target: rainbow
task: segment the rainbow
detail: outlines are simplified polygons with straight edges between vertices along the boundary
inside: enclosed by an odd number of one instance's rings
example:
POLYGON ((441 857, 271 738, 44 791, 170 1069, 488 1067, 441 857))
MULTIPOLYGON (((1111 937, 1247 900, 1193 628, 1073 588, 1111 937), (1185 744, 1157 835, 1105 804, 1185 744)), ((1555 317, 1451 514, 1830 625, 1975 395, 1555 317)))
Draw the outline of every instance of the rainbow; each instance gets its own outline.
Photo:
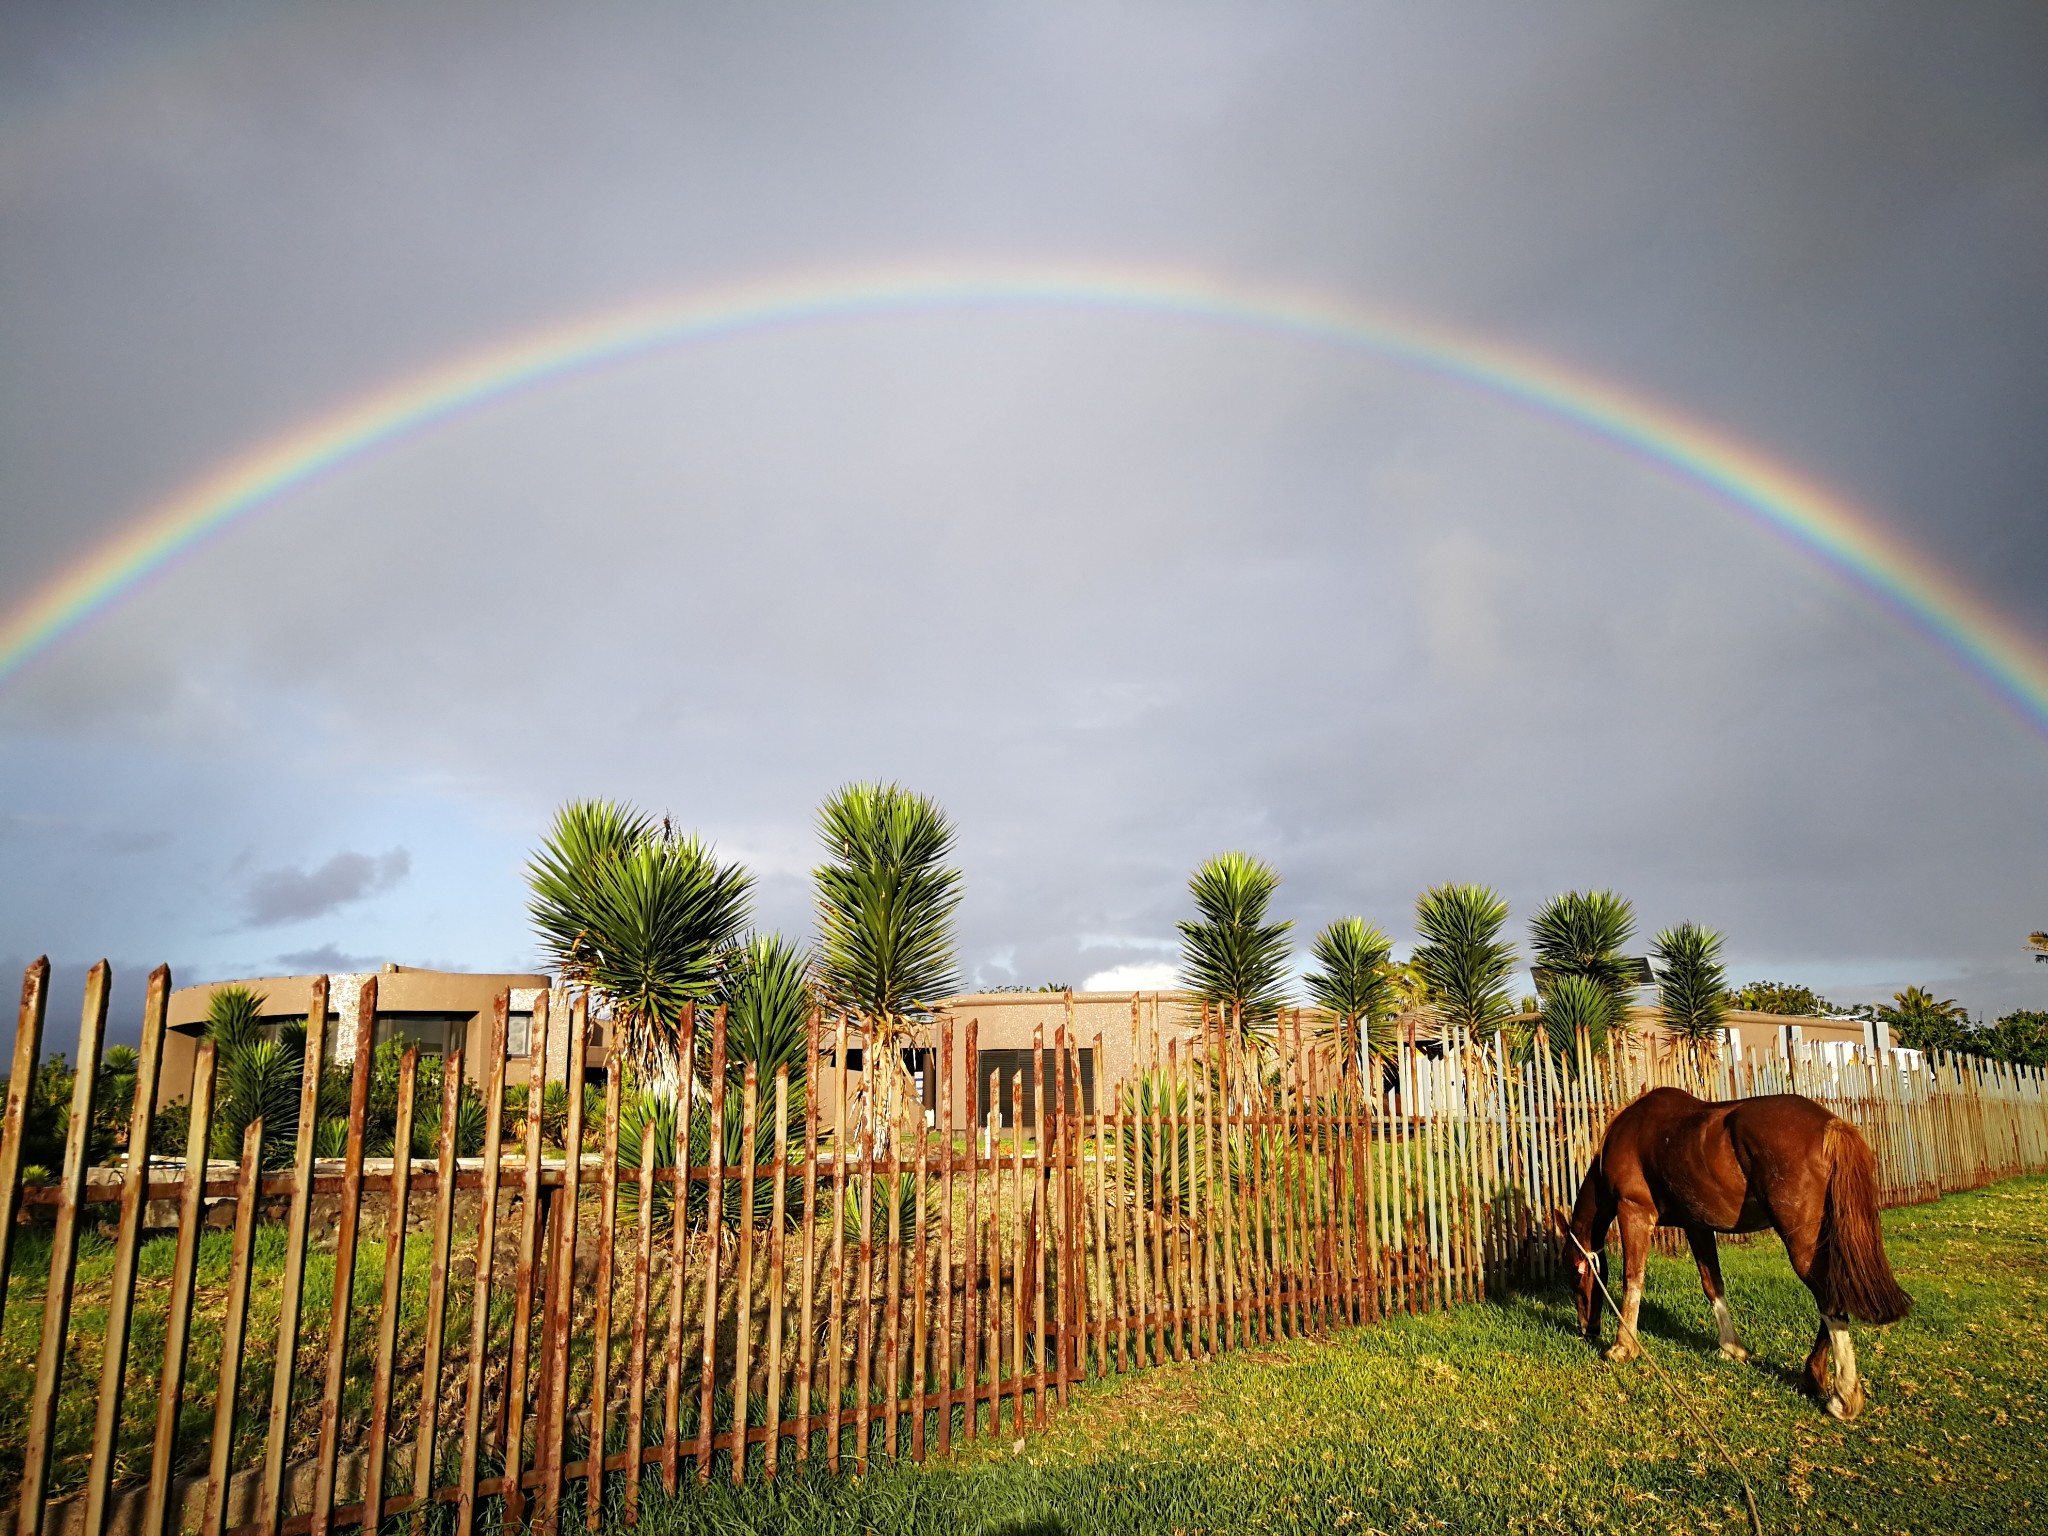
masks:
POLYGON ((355 459, 516 392, 665 348, 831 319, 1002 306, 1092 308, 1249 328, 1349 348, 1462 383, 1578 428, 1689 481, 1835 571, 1946 652, 2034 728, 2048 736, 2048 649, 1865 510, 1760 451, 1652 399, 1531 353, 1437 323, 1381 312, 1327 296, 1160 268, 959 263, 831 271, 665 297, 564 320, 394 380, 239 454, 147 510, 0 618, 0 685, 154 575, 292 490, 355 459))

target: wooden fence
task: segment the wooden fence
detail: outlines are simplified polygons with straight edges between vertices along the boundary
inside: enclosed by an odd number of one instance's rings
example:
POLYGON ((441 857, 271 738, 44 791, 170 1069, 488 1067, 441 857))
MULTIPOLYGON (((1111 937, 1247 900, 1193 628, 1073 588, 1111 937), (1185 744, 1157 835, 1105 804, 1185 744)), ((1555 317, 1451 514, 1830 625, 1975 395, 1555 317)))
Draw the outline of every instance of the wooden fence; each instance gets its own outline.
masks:
MULTIPOLYGON (((1466 1301, 1557 1264, 1544 1223, 1575 1186, 1612 1110, 1657 1081, 1715 1097, 1802 1091, 1859 1125, 1876 1150, 1886 1202, 1918 1201, 2048 1165, 2048 1098, 2041 1073, 1963 1058, 1672 1056, 1641 1040, 1563 1061, 1456 1036, 1357 1068, 1295 1016, 1251 1039, 1210 1018, 1162 1044, 1132 1020, 1134 1075, 1084 1096, 1081 1041, 1065 1026, 1036 1041, 1030 1083, 982 1084, 974 1019, 932 1025, 935 1112, 896 1123, 849 1090, 847 1025, 814 1019, 802 1070, 729 1072, 723 1012, 707 1018, 703 1074, 659 1133, 612 1073, 597 1125, 570 1094, 565 1145, 599 1150, 549 1160, 537 1114, 508 1147, 504 997, 486 1043, 482 1157, 457 1157, 459 1063, 443 1073, 436 1158, 364 1156, 371 1051, 352 1063, 346 1155, 317 1161, 310 1128, 270 1172, 254 1125, 236 1162, 208 1162, 216 1051, 200 1047, 183 1163, 153 1157, 151 1117, 170 981, 163 969, 150 978, 127 1155, 118 1184, 89 1181, 86 1149, 111 980, 103 965, 89 977, 61 1175, 23 1187, 21 1147, 42 1034, 46 966, 25 979, 0 1156, 0 1305, 34 1365, 5 1361, 17 1530, 287 1536, 367 1523, 468 1532, 485 1525, 637 1519, 643 1479, 771 1478, 793 1459, 864 1468, 872 1456, 921 1458, 982 1435, 1015 1441, 1048 1423, 1082 1381, 1466 1301), (676 1171, 693 1115, 709 1117, 703 1163, 676 1171), (30 1242, 48 1242, 48 1282, 9 1271, 30 1242), (150 1203, 176 1202, 174 1233, 145 1238, 150 1203), (957 1103, 990 1105, 981 1125, 954 1124, 957 1103), (829 1123, 810 1084, 833 1077, 829 1123), (317 1236, 316 1209, 332 1214, 333 1245, 317 1236)), ((328 1003, 323 980, 312 988, 299 1126, 314 1125, 328 1003)), ((408 1050, 400 1068, 394 1146, 410 1148, 419 1062, 408 1050)), ((546 1062, 546 994, 535 1005, 531 1061, 546 1062)), ((568 1017, 569 1062, 582 1061, 586 1009, 568 1017)))

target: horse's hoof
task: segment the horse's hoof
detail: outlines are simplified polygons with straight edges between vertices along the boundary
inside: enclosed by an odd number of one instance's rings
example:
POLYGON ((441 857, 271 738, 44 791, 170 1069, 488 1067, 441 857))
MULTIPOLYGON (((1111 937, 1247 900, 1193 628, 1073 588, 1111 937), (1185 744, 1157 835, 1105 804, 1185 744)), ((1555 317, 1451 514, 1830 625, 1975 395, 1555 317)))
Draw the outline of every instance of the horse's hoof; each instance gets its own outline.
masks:
POLYGON ((1829 1415, 1844 1423, 1852 1421, 1859 1415, 1864 1406, 1864 1394, 1859 1387, 1853 1394, 1846 1398, 1839 1393, 1831 1392, 1826 1400, 1825 1407, 1829 1415))
POLYGON ((1633 1359, 1639 1351, 1635 1346, 1618 1343, 1604 1350, 1604 1359, 1611 1363, 1625 1363, 1633 1359))
POLYGON ((1720 1345, 1720 1353, 1729 1360, 1741 1363, 1746 1362, 1750 1359, 1749 1351, 1738 1343, 1733 1342, 1720 1345))

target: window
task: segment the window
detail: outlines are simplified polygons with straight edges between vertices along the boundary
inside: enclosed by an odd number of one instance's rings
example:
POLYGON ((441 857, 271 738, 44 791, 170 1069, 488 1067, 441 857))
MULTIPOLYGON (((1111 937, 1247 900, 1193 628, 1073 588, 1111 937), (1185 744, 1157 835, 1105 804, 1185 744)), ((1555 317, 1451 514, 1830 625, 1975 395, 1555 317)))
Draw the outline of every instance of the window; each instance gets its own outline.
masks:
POLYGON ((389 1041, 398 1041, 404 1045, 417 1046, 423 1055, 445 1055, 465 1045, 471 1015, 431 1013, 379 1013, 375 1025, 375 1043, 380 1046, 389 1041))
MULTIPOLYGON (((1011 1087, 1014 1080, 1020 1084, 1023 1119, 1027 1129, 1037 1124, 1037 1102, 1034 1082, 1037 1053, 1029 1048, 1014 1049, 984 1048, 979 1051, 974 1091, 976 1126, 986 1125, 989 1108, 989 1081, 992 1074, 997 1078, 997 1097, 1003 1129, 1012 1129, 1011 1087)), ((1082 1113, 1093 1113, 1095 1101, 1093 1049, 1084 1048, 1077 1051, 1082 1113)), ((1047 1049, 1047 1074, 1058 1072, 1058 1057, 1047 1049)), ((1070 1083, 1063 1098, 1072 1109, 1072 1089, 1070 1083)))
POLYGON ((532 1010, 509 1012, 507 1023, 507 1055, 513 1058, 521 1058, 530 1055, 533 1019, 532 1010))

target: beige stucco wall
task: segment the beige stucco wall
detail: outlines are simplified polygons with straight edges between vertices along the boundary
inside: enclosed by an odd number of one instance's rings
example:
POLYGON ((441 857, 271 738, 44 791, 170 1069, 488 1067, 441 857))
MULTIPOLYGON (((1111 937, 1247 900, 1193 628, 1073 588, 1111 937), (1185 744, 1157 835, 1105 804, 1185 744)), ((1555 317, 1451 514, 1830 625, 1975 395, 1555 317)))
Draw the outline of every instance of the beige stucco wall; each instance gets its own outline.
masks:
MULTIPOLYGON (((425 1013, 467 1017, 469 1047, 465 1053, 464 1076, 481 1083, 484 1066, 479 1048, 497 997, 510 991, 514 1010, 531 1007, 536 992, 549 986, 550 977, 531 973, 461 973, 388 966, 377 973, 329 975, 328 1020, 333 1036, 332 1059, 346 1063, 356 1057, 360 994, 366 981, 376 981, 376 1016, 425 1013)), ((297 975, 216 982, 175 989, 169 1000, 164 1058, 157 1098, 159 1106, 188 1097, 201 1028, 214 994, 227 986, 246 986, 263 998, 262 1015, 267 1020, 303 1019, 310 1006, 315 975, 297 975)), ((568 995, 558 990, 552 993, 550 1065, 559 1078, 567 1060, 568 995)), ((526 1082, 527 1062, 517 1058, 507 1064, 508 1081, 526 1082)), ((603 1026, 592 1024, 593 1063, 603 1060, 603 1026)))

